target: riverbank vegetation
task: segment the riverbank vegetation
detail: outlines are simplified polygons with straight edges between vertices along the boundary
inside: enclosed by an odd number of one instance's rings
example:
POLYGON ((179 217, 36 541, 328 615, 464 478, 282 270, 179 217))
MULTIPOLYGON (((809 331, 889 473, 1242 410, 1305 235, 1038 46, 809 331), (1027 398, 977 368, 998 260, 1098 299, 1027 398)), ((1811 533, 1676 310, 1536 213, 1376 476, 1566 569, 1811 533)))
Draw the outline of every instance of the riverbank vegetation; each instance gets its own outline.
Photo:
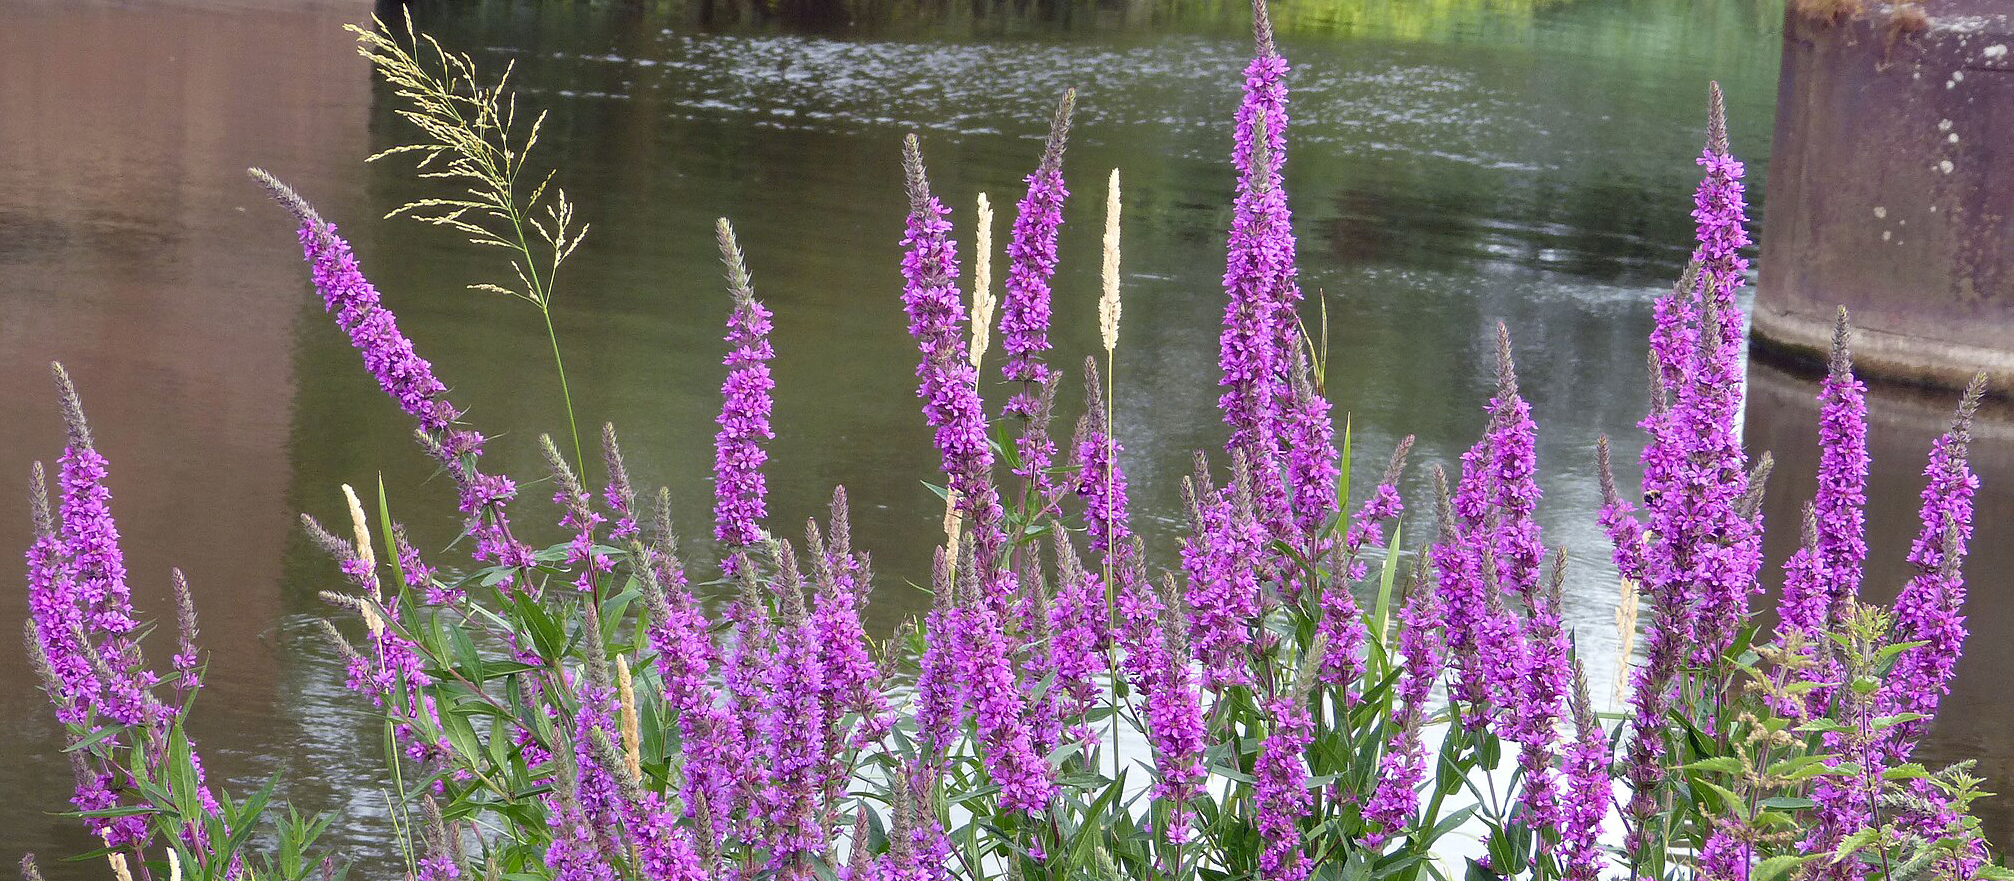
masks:
MULTIPOLYGON (((1258 4, 1253 54, 1231 122, 1234 218, 1226 239, 1217 395, 1229 442, 1194 458, 1180 546, 1151 552, 1134 532, 1113 397, 1124 394, 1123 192, 1118 171, 1106 178, 1098 350, 1065 355, 1049 342, 1073 93, 1064 93, 998 250, 986 197, 978 197, 968 263, 915 136, 899 156, 910 204, 895 261, 905 284, 882 299, 915 343, 917 400, 942 468, 915 502, 943 512, 944 538, 924 582, 935 600, 927 616, 878 641, 861 623, 878 577, 837 486, 828 517, 797 527, 770 518, 763 470, 774 435, 771 314, 729 219, 718 223, 725 323, 712 524, 713 560, 680 557, 668 491, 651 492, 607 420, 597 443, 568 424, 542 440, 548 472, 514 477, 491 470, 482 434, 398 326, 347 240, 302 195, 263 170, 252 174, 293 217, 314 290, 457 498, 463 536, 449 548, 416 548, 403 521, 450 514, 409 510, 394 486, 343 487, 337 517, 302 520, 348 585, 327 595, 355 698, 382 713, 400 860, 415 879, 1281 879, 1826 879, 2010 879, 1968 811, 1986 793, 1967 765, 1926 768, 1913 755, 1947 691, 1965 642, 1963 566, 1978 482, 1965 461, 1977 382, 1928 454, 1912 577, 1891 607, 1864 604, 1866 411, 1843 312, 1821 401, 1819 488, 1802 522, 1768 525, 1803 532, 1768 627, 1763 625, 1760 497, 1771 463, 1741 446, 1745 168, 1731 155, 1717 86, 1708 101, 1691 266, 1655 303, 1641 487, 1618 486, 1602 439, 1603 528, 1612 541, 1627 672, 1627 713, 1598 715, 1559 595, 1573 573, 1539 528, 1534 419, 1519 389, 1513 328, 1494 328, 1497 387, 1460 462, 1432 463, 1432 498, 1401 497, 1410 443, 1367 453, 1389 464, 1374 486, 1351 486, 1352 436, 1333 411, 1323 311, 1300 292, 1284 167, 1290 150, 1289 67, 1258 4), (1407 504, 1435 511, 1435 535, 1404 536, 1394 523, 1407 504), (536 548, 513 523, 557 521, 569 539, 536 548), (1084 411, 1057 413, 1056 389, 1082 382, 1084 411)), ((164 668, 145 661, 100 455, 73 383, 55 368, 68 433, 53 487, 35 465, 28 640, 78 773, 74 815, 102 840, 106 872, 128 878, 318 878, 342 871, 315 843, 329 821, 210 783, 183 723, 201 691, 200 587, 177 582, 176 650, 164 668)), ((498 278, 476 282, 549 311, 566 305, 551 280, 587 228, 534 162, 537 121, 515 121, 510 93, 409 27, 360 32, 365 52, 396 87, 421 140, 405 151, 445 194, 401 209, 505 254, 498 278)), ((565 341, 552 333, 553 369, 563 376, 565 341)))

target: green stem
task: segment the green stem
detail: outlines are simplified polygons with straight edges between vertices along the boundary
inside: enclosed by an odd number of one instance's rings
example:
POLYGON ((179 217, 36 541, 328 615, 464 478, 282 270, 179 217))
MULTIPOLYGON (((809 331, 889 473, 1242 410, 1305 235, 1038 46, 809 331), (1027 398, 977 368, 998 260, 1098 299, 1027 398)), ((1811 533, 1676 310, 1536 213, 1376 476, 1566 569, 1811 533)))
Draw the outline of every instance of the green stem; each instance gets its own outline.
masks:
POLYGON ((556 367, 563 403, 569 426, 569 434, 575 452, 577 474, 585 487, 588 478, 584 463, 584 455, 578 433, 574 409, 561 353, 548 305, 540 305, 540 311, 544 320, 556 367))

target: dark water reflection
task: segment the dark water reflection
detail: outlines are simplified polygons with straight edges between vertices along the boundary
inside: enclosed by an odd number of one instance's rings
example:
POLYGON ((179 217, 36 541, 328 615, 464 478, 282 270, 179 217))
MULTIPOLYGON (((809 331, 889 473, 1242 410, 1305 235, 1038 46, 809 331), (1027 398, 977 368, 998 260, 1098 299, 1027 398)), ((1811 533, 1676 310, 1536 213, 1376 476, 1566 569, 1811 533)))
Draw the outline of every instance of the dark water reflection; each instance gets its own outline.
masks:
MULTIPOLYGON (((896 146, 905 131, 922 131, 935 183, 965 231, 976 192, 1010 205, 1035 158, 1050 104, 1068 84, 1081 88, 1054 334, 1066 362, 1091 351, 1102 177, 1114 165, 1127 177, 1126 320, 1115 403, 1149 537, 1167 550, 1189 451, 1221 443, 1213 389, 1223 231, 1229 223, 1228 120, 1248 46, 1243 2, 1052 3, 1009 15, 990 5, 785 2, 759 7, 710 4, 430 3, 413 7, 421 25, 493 70, 514 61, 524 102, 552 113, 541 148, 596 229, 562 282, 556 314, 585 426, 616 420, 640 482, 669 482, 694 560, 705 561, 723 297, 709 232, 715 216, 733 217, 776 325, 777 426, 770 504, 780 531, 819 509, 836 482, 853 495, 855 533, 883 576, 871 615, 884 630, 914 610, 938 518, 923 487, 935 462, 914 403, 896 263, 902 213, 896 146)), ((375 875, 393 871, 378 767, 376 735, 310 627, 334 573, 289 530, 295 511, 340 518, 339 483, 384 484, 426 548, 450 542, 449 494, 306 291, 285 219, 241 179, 244 165, 263 164, 296 183, 344 228, 406 328, 517 476, 540 474, 534 438, 564 427, 537 314, 460 288, 500 267, 436 231, 374 219, 420 192, 403 169, 360 160, 408 136, 338 26, 371 13, 362 3, 207 2, 69 7, 0 0, 0 397, 17 418, 0 427, 9 462, 0 498, 18 498, 24 461, 54 455, 61 440, 40 363, 59 356, 75 367, 116 472, 112 483, 145 609, 166 609, 166 566, 190 570, 214 660, 196 731, 214 772, 243 787, 279 771, 302 806, 342 810, 341 843, 375 875)), ((1773 100, 1780 5, 1746 1, 1286 0, 1276 15, 1296 73, 1290 186, 1302 237, 1304 287, 1328 296, 1334 398, 1354 426, 1364 482, 1403 433, 1419 435, 1408 496, 1424 508, 1427 463, 1452 463, 1480 428, 1494 322, 1508 321, 1540 426, 1547 537, 1577 562, 1567 612, 1586 651, 1613 656, 1613 580, 1593 515, 1592 440, 1607 431, 1633 462, 1649 301, 1683 260, 1705 80, 1727 85, 1737 147, 1760 173, 1773 100)), ((23 797, 0 806, 0 852, 82 849, 70 821, 50 817, 68 783, 48 714, 14 652, 0 652, 0 748, 16 756, 0 780, 23 797)), ((1759 384, 1750 437, 1808 484, 1808 395, 1788 379, 1759 384)), ((2007 758, 1979 670, 2010 669, 1979 647, 1937 737, 1941 749, 2007 758)), ((1883 471, 1875 527, 1906 519, 1928 427, 1876 434, 1883 471)), ((1974 621, 2006 617, 1994 568, 1981 560, 1974 621)), ((2007 442, 1983 431, 1978 453, 1990 489, 2007 475, 2007 442)), ((529 491, 518 521, 555 539, 555 513, 529 491)), ((0 518, 0 547, 25 546, 25 518, 0 518)), ((0 591, 0 620, 23 615, 20 592, 0 591)), ((1994 549, 1992 510, 1982 503, 1981 554, 1994 549)), ((1601 695, 1615 665, 1593 667, 1601 695)))

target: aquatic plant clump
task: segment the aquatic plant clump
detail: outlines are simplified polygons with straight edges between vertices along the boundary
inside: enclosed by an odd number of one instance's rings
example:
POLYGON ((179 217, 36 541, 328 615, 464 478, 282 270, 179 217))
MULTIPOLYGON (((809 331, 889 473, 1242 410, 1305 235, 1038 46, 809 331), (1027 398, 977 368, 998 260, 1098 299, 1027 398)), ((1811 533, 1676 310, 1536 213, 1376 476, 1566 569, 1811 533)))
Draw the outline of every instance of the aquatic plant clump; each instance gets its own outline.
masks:
MULTIPOLYGON (((1183 488, 1189 523, 1178 544, 1151 552, 1134 529, 1114 400, 1120 303, 1118 175, 1110 178, 1100 310, 1104 369, 1086 352, 1084 409, 1065 457, 1047 434, 1058 382, 1048 332, 1071 94, 1066 92, 1016 220, 1000 323, 1011 434, 995 434, 979 366, 991 330, 985 285, 969 309, 960 290, 956 218, 930 186, 919 138, 905 140, 899 165, 909 198, 885 306, 915 343, 919 431, 931 431, 940 473, 916 504, 949 513, 931 572, 899 574, 934 594, 930 612, 877 643, 862 620, 877 574, 852 532, 844 489, 800 533, 770 516, 763 471, 773 435, 771 322, 727 220, 717 226, 728 291, 711 535, 721 580, 700 584, 679 552, 668 489, 641 497, 610 423, 596 474, 581 449, 540 437, 560 543, 537 549, 518 536, 517 480, 481 470, 486 443, 400 329, 349 244, 298 194, 263 171, 253 173, 294 216, 313 288, 429 458, 454 481, 465 539, 428 562, 406 537, 396 493, 341 487, 341 530, 304 514, 306 535, 334 561, 324 631, 345 659, 346 686, 383 721, 396 852, 410 879, 975 881, 1014 878, 1257 881, 2009 879, 1969 812, 1984 790, 1966 765, 1936 770, 1911 762, 1965 647, 1963 562, 1979 485, 1966 460, 1977 383, 1928 457, 1912 578, 1890 610, 1861 602, 1867 470, 1865 390, 1852 373, 1845 315, 1821 400, 1821 475, 1773 632, 1757 633, 1761 489, 1770 460, 1749 461, 1738 441, 1745 199, 1716 90, 1711 91, 1692 267, 1654 306, 1642 505, 1617 487, 1602 439, 1603 526, 1630 596, 1640 583, 1652 604, 1624 720, 1598 717, 1560 598, 1570 567, 1539 530, 1538 417, 1520 390, 1510 327, 1496 326, 1496 387, 1459 462, 1432 466, 1437 529, 1409 545, 1397 525, 1411 438, 1400 441, 1369 491, 1345 492, 1355 441, 1336 432, 1322 344, 1302 330, 1294 235, 1281 172, 1289 143, 1288 70, 1259 3, 1242 102, 1235 112, 1218 394, 1230 438, 1221 451, 1198 452, 1183 488)), ((79 773, 73 804, 117 878, 311 879, 336 871, 316 840, 330 822, 208 785, 182 725, 203 681, 191 589, 173 572, 180 638, 164 671, 145 663, 100 455, 68 376, 58 368, 58 397, 69 428, 52 501, 41 465, 34 469, 27 642, 79 773)), ((416 109, 423 136, 479 165, 494 119, 429 111, 509 102, 477 87, 475 105, 437 98, 477 79, 467 57, 369 32, 363 46, 416 109)))

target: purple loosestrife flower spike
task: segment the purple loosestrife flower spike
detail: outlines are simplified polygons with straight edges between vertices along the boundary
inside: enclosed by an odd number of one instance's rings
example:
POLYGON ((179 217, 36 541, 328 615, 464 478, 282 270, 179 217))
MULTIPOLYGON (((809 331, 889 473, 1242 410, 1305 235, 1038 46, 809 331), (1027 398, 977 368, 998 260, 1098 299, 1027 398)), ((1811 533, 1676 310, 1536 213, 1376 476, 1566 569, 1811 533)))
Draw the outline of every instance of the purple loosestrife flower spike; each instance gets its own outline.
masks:
MULTIPOLYGON (((1824 635, 1843 621, 1849 604, 1856 598, 1866 554, 1864 513, 1868 464, 1865 388, 1852 374, 1847 313, 1842 306, 1838 314, 1828 375, 1820 389, 1820 459, 1817 494, 1806 510, 1807 541, 1785 564, 1784 585, 1778 607, 1780 631, 1801 636, 1802 653, 1818 666, 1804 675, 1822 682, 1835 679, 1829 652, 1820 651, 1830 640, 1824 635)), ((1822 687, 1811 692, 1805 707, 1815 711, 1827 702, 1831 689, 1822 687)))
MULTIPOLYGON (((987 436, 987 419, 976 387, 977 372, 967 359, 964 304, 957 287, 956 247, 949 234, 948 212, 930 192, 917 137, 911 134, 904 141, 904 170, 911 208, 902 245, 906 249, 901 266, 906 285, 902 297, 911 335, 920 350, 918 397, 922 399, 926 421, 935 431, 935 442, 958 512, 966 518, 975 543, 978 564, 989 572, 999 571, 1005 541, 1000 503, 990 477, 993 459, 987 436)), ((1005 580, 996 580, 987 590, 987 601, 998 615, 1007 612, 1005 580)))
MULTIPOLYGON (((1408 435, 1398 444, 1379 483, 1354 516, 1336 553, 1339 563, 1331 569, 1343 577, 1327 586, 1320 599, 1322 615, 1318 631, 1328 639, 1329 645, 1321 675, 1324 685, 1344 686, 1364 673, 1363 648, 1366 634, 1365 625, 1348 584, 1365 578, 1369 570, 1359 556, 1366 546, 1385 547, 1382 521, 1399 518, 1405 507, 1396 487, 1415 437, 1408 435)), ((1357 693, 1346 691, 1346 697, 1354 702, 1357 693)))
POLYGON ((1259 877, 1268 881, 1304 881, 1310 873, 1310 862, 1302 852, 1302 835, 1298 823, 1311 812, 1313 797, 1306 784, 1308 769, 1302 756, 1311 742, 1314 728, 1307 701, 1322 663, 1327 641, 1318 636, 1303 663, 1303 670, 1287 688, 1264 703, 1270 727, 1254 766, 1254 800, 1256 807, 1256 825, 1265 844, 1259 859, 1259 877))
POLYGON ((57 530, 50 504, 45 474, 41 462, 35 462, 32 469, 30 498, 35 537, 26 554, 29 612, 36 648, 48 664, 50 675, 46 684, 59 721, 67 725, 83 725, 97 701, 100 684, 93 674, 90 654, 96 650, 79 636, 83 633, 84 611, 66 546, 57 530))
POLYGON ((1601 830, 1614 795, 1609 772, 1609 742, 1591 705, 1584 671, 1577 660, 1573 664, 1574 695, 1573 699, 1574 739, 1568 746, 1563 769, 1567 787, 1565 815, 1560 837, 1567 878, 1571 881, 1597 881, 1606 866, 1606 855, 1600 844, 1601 830))
POLYGON ((1290 342, 1290 391, 1283 414, 1283 441, 1286 448, 1285 473, 1298 536, 1315 537, 1333 514, 1338 513, 1337 483, 1340 473, 1330 404, 1317 388, 1306 347, 1298 343, 1300 338, 1297 333, 1290 342))
POLYGON ((598 575, 613 570, 613 559, 595 552, 595 530, 606 519, 593 508, 585 487, 560 452, 550 435, 541 435, 538 442, 552 476, 555 489, 554 500, 565 512, 560 524, 573 531, 573 538, 568 547, 564 564, 579 567, 573 586, 584 592, 593 592, 598 575))
POLYGON ((604 423, 602 436, 604 459, 608 480, 602 495, 604 502, 615 516, 610 539, 620 542, 639 534, 640 528, 637 518, 636 497, 620 450, 614 424, 604 423))
MULTIPOLYGON (((867 574, 851 556, 834 551, 813 521, 807 524, 807 551, 813 563, 815 592, 809 627, 824 674, 821 696, 828 718, 836 722, 845 712, 858 715, 857 727, 849 739, 836 730, 825 750, 828 757, 838 756, 848 740, 858 746, 880 739, 894 722, 879 683, 880 674, 866 648, 867 640, 857 604, 866 589, 867 574)), ((844 491, 835 493, 835 511, 844 512, 844 491)), ((843 779, 827 781, 829 785, 844 786, 843 779)))
MULTIPOLYGON (((1119 605, 1120 617, 1128 622, 1127 666, 1145 697, 1144 715, 1156 773, 1152 794, 1171 808, 1162 833, 1165 840, 1175 843, 1185 841, 1191 833, 1192 800, 1201 795, 1206 776, 1203 760, 1207 731, 1188 646, 1184 640, 1180 594, 1170 574, 1158 593, 1148 586, 1145 574, 1132 575, 1133 595, 1122 591, 1119 605)), ((1129 563, 1137 567, 1140 554, 1135 549, 1129 563)))
POLYGON ((724 218, 717 221, 716 232, 734 308, 729 318, 726 339, 731 348, 724 362, 729 371, 722 388, 723 401, 715 443, 715 537, 728 551, 727 559, 732 566, 733 551, 756 544, 761 534, 759 523, 766 514, 766 483, 761 469, 768 456, 762 443, 775 438, 770 422, 773 384, 768 365, 774 354, 769 338, 772 315, 754 296, 750 277, 730 223, 724 218))
POLYGON ((1258 566, 1268 544, 1254 510, 1251 469, 1241 453, 1233 453, 1233 484, 1220 490, 1209 489, 1206 464, 1199 455, 1195 477, 1184 481, 1183 491, 1191 516, 1191 535, 1183 541, 1182 558, 1186 580, 1187 634, 1204 669, 1203 685, 1215 693, 1229 686, 1253 684, 1251 663, 1254 622, 1260 617, 1262 577, 1258 566))
MULTIPOLYGON (((671 551, 675 543, 671 530, 668 493, 662 494, 654 544, 648 547, 632 536, 634 556, 645 561, 639 570, 648 622, 645 632, 653 651, 666 708, 676 720, 684 750, 683 798, 689 815, 695 815, 707 804, 728 804, 733 797, 733 781, 743 772, 740 757, 745 748, 731 717, 722 705, 712 675, 719 656, 709 636, 709 624, 690 591, 682 565, 671 551)), ((709 816, 701 829, 716 839, 726 831, 726 816, 709 816)))
POLYGON ((1010 415, 1031 416, 1036 405, 1036 387, 1048 381, 1054 373, 1042 358, 1049 349, 1051 282, 1057 264, 1056 247, 1064 202, 1068 195, 1061 168, 1076 96, 1074 87, 1065 91, 1057 107, 1038 169, 1027 177, 1028 190, 1018 205, 1009 248, 1009 266, 1003 289, 1000 323, 1002 346, 1008 356, 1002 370, 1005 380, 1023 384, 1005 408, 1010 415))
POLYGON ((1708 170, 1694 199, 1698 244, 1693 256, 1701 265, 1699 285, 1700 339, 1691 381, 1677 388, 1671 419, 1688 450, 1691 466, 1683 472, 1685 490, 1696 502, 1671 530, 1658 529, 1684 562, 1681 578, 1691 585, 1700 615, 1692 661, 1701 666, 1715 663, 1747 615, 1750 596, 1759 589, 1755 578, 1761 562, 1759 517, 1742 515, 1739 503, 1748 493, 1747 459, 1741 447, 1737 421, 1744 373, 1742 316, 1735 295, 1744 282, 1747 262, 1739 252, 1750 243, 1746 230, 1742 164, 1727 153, 1723 107, 1717 83, 1711 87, 1710 144, 1698 163, 1708 170))
POLYGON ((1036 752, 1034 733, 1030 731, 1022 689, 1018 687, 1003 624, 981 597, 981 570, 973 558, 972 541, 966 539, 957 573, 959 598, 954 607, 960 654, 959 675, 971 694, 981 756, 991 782, 1001 788, 1001 808, 1034 816, 1044 810, 1055 792, 1046 761, 1036 752))
POLYGON ((924 622, 924 646, 914 693, 913 713, 925 765, 933 769, 940 768, 947 757, 965 717, 969 697, 965 681, 958 671, 962 668, 964 652, 958 628, 962 615, 955 607, 954 594, 956 590, 951 573, 951 564, 941 546, 936 552, 933 570, 933 605, 924 622))
POLYGON ((770 870, 789 868, 788 877, 809 877, 809 860, 824 852, 827 843, 821 819, 824 810, 826 730, 833 724, 821 699, 827 675, 805 606, 803 585, 788 542, 771 541, 771 551, 777 565, 774 587, 780 612, 771 664, 765 668, 764 694, 769 698, 760 715, 760 735, 768 750, 760 769, 762 780, 760 804, 765 821, 770 870))
POLYGON ((55 525, 72 574, 84 632, 90 637, 79 643, 87 649, 85 656, 112 672, 86 693, 96 700, 90 709, 122 726, 163 721, 166 710, 150 694, 159 678, 142 663, 134 633, 137 627, 116 524, 109 509, 111 494, 106 485, 108 461, 95 449, 78 394, 62 365, 52 364, 69 440, 59 462, 58 480, 61 502, 55 525), (88 650, 95 640, 95 652, 88 650))
MULTIPOLYGON (((1519 760, 1525 774, 1519 800, 1525 811, 1525 821, 1537 828, 1559 828, 1567 812, 1559 800, 1558 777, 1553 766, 1553 756, 1559 752, 1557 724, 1566 711, 1572 674, 1569 658, 1569 642, 1562 625, 1561 614, 1566 562, 1565 550, 1556 552, 1550 586, 1534 595, 1525 628, 1526 655, 1512 735, 1520 744, 1519 760)), ((1551 841, 1540 837, 1539 854, 1550 853, 1551 841)))
POLYGON ((1122 449, 1106 420, 1101 380, 1095 358, 1085 358, 1086 412, 1080 420, 1073 445, 1078 469, 1075 490, 1085 503, 1084 515, 1087 543, 1094 552, 1106 554, 1123 545, 1130 535, 1126 478, 1117 458, 1122 449))
POLYGON ((1505 324, 1497 323, 1497 353, 1498 391, 1489 406, 1495 440, 1490 446, 1492 454, 1490 469, 1497 509, 1503 517, 1494 541, 1505 587, 1516 591, 1529 606, 1538 600, 1544 551, 1535 514, 1540 491, 1536 483, 1536 429, 1529 407, 1519 391, 1509 335, 1505 324))
POLYGON ((1819 556, 1829 572, 1830 621, 1841 621, 1851 600, 1857 598, 1861 572, 1866 556, 1864 513, 1868 462, 1865 386, 1853 374, 1849 344, 1850 326, 1846 310, 1842 306, 1838 314, 1829 373, 1821 388, 1821 453, 1819 489, 1814 501, 1819 556))
MULTIPOLYGON (((249 173, 300 221, 299 237, 316 288, 323 297, 325 310, 331 314, 359 352, 366 367, 389 397, 418 422, 417 436, 423 448, 451 474, 460 492, 460 509, 467 520, 466 530, 474 539, 474 558, 524 571, 535 566, 532 550, 513 536, 505 509, 517 490, 508 476, 483 474, 477 466, 486 439, 478 432, 452 427, 461 413, 445 400, 445 388, 398 328, 393 314, 383 307, 378 291, 362 274, 350 245, 298 193, 262 170, 252 168, 249 173)), ((518 582, 514 576, 498 584, 506 591, 518 582)))
MULTIPOLYGON (((1972 534, 1973 497, 1980 485, 1967 460, 1971 424, 1984 390, 1983 372, 1970 383, 1947 432, 1934 442, 1924 473, 1926 480, 1920 512, 1921 527, 1907 558, 1918 570, 1894 602, 1894 642, 1924 642, 1899 654, 1876 696, 1876 712, 1882 716, 1909 712, 1933 716, 1955 673, 1967 633, 1962 611, 1966 596, 1961 568, 1972 534)), ((1886 734, 1894 761, 1906 761, 1930 723, 1928 718, 1902 722, 1886 734)))
POLYGON ((1421 730, 1434 684, 1440 678, 1445 662, 1440 596, 1429 580, 1426 553, 1416 554, 1407 598, 1400 614, 1399 653, 1401 675, 1398 686, 1399 708, 1395 722, 1398 730, 1388 742, 1381 764, 1378 784, 1364 810, 1363 817, 1378 830, 1365 839, 1366 846, 1376 849, 1411 823, 1419 808, 1418 787, 1425 774, 1425 753, 1421 730))
POLYGON ((1104 591, 1095 574, 1085 569, 1066 531, 1058 524, 1052 529, 1058 573, 1058 583, 1050 615, 1054 631, 1050 653, 1057 677, 1056 688, 1062 692, 1062 717, 1076 720, 1068 735, 1074 741, 1089 745, 1095 736, 1084 716, 1100 701, 1101 689, 1095 678, 1109 668, 1104 652, 1108 644, 1107 619, 1104 591))
MULTIPOLYGON (((1488 589, 1482 570, 1482 560, 1469 529, 1464 528, 1449 489, 1445 471, 1437 464, 1433 470, 1440 526, 1438 538, 1429 550, 1437 572, 1438 604, 1444 617, 1446 650, 1457 674, 1449 689, 1449 701, 1465 706, 1464 723, 1473 729, 1485 723, 1488 713, 1488 677, 1482 652, 1481 633, 1489 616, 1488 589)), ((1463 485, 1473 483, 1467 463, 1477 451, 1473 448, 1465 457, 1463 485)))
POLYGON ((200 663, 196 642, 199 635, 196 613, 187 579, 179 568, 171 569, 171 579, 177 612, 177 651, 172 658, 171 664, 176 674, 175 688, 179 699, 192 692, 200 686, 200 677, 197 669, 200 663))

